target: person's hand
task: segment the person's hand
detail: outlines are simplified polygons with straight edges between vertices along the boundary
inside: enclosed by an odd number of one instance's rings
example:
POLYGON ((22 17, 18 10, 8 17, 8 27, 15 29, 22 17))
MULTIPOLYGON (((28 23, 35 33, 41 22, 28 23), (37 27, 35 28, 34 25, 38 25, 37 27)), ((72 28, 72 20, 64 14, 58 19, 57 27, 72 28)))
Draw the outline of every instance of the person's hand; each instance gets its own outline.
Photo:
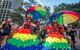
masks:
POLYGON ((68 29, 68 32, 72 31, 70 30, 72 29, 68 29))
POLYGON ((51 33, 53 31, 47 30, 47 33, 51 33))
POLYGON ((2 27, 0 24, 0 29, 1 31, 2 27))
POLYGON ((5 20, 3 23, 2 21, 2 25, 6 23, 5 20))

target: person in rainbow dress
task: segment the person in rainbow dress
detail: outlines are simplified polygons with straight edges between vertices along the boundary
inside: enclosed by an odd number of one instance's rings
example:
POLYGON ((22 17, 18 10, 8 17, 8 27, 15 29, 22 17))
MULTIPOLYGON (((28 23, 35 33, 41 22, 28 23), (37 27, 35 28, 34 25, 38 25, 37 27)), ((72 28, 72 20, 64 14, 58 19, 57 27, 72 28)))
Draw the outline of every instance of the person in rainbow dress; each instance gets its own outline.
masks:
POLYGON ((28 15, 27 19, 23 24, 18 30, 18 31, 14 33, 10 39, 9 38, 5 45, 0 49, 2 50, 37 50, 37 46, 40 42, 39 38, 32 32, 32 28, 31 17, 29 16, 28 15))
POLYGON ((42 50, 71 50, 71 49, 70 45, 69 45, 67 40, 66 40, 62 34, 62 33, 64 29, 65 28, 60 25, 59 26, 55 20, 54 22, 52 22, 51 26, 47 25, 46 28, 47 34, 48 32, 48 37, 46 38, 45 39, 44 43, 42 44, 43 48, 42 50))

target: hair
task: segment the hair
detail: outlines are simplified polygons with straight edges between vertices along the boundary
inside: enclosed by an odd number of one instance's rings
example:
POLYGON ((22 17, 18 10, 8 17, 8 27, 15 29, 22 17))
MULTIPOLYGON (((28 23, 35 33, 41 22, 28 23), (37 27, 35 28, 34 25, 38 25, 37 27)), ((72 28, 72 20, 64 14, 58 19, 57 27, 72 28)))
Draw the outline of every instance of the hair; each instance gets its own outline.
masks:
POLYGON ((56 22, 52 22, 51 26, 52 25, 57 24, 58 26, 58 23, 56 22))

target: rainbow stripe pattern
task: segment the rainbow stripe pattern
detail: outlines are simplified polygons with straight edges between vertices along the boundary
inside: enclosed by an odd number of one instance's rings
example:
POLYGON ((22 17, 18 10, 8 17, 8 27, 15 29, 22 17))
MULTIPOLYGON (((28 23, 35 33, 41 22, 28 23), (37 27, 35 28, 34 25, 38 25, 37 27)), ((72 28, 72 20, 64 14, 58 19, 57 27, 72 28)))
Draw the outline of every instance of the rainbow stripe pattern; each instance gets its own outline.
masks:
POLYGON ((18 32, 13 35, 12 38, 8 39, 7 44, 3 46, 2 50, 36 50, 37 49, 37 46, 39 44, 40 41, 36 35, 25 32, 26 30, 23 29, 18 31, 18 32), (22 31, 24 31, 24 33, 22 33, 22 31), (20 33, 21 32, 21 33, 20 33))
POLYGON ((34 6, 30 7, 30 8, 26 10, 27 15, 30 15, 31 16, 33 20, 41 19, 41 18, 45 17, 46 13, 46 12, 45 8, 44 8, 40 6, 34 6), (35 14, 36 14, 36 15, 35 16, 35 14))
POLYGON ((58 34, 49 34, 49 36, 48 36, 43 44, 43 46, 44 46, 42 50, 71 50, 71 48, 69 44, 68 43, 68 42, 62 35, 58 34))
POLYGON ((72 11, 64 10, 65 11, 61 11, 54 14, 50 17, 50 21, 53 22, 55 20, 56 20, 58 24, 64 25, 68 24, 73 23, 79 20, 80 18, 79 14, 77 14, 77 13, 72 11))

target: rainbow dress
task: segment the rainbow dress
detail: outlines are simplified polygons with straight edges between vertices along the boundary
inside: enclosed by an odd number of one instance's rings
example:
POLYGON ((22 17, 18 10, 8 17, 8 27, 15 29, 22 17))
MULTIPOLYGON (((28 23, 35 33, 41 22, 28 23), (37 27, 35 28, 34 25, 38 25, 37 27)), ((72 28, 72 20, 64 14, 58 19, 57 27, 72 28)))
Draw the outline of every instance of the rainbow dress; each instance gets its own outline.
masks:
POLYGON ((17 31, 19 32, 17 32, 9 39, 8 40, 6 44, 5 44, 1 50, 36 50, 37 49, 37 45, 38 45, 40 41, 38 37, 35 35, 30 33, 32 32, 28 29, 22 28, 17 31))
MULTIPOLYGON (((71 49, 70 45, 69 45, 67 40, 63 37, 64 36, 60 34, 57 29, 55 29, 58 31, 55 32, 53 32, 53 31, 48 34, 48 37, 47 37, 42 45, 44 46, 42 50, 71 50, 71 49)), ((49 31, 51 29, 46 30, 49 31)))

